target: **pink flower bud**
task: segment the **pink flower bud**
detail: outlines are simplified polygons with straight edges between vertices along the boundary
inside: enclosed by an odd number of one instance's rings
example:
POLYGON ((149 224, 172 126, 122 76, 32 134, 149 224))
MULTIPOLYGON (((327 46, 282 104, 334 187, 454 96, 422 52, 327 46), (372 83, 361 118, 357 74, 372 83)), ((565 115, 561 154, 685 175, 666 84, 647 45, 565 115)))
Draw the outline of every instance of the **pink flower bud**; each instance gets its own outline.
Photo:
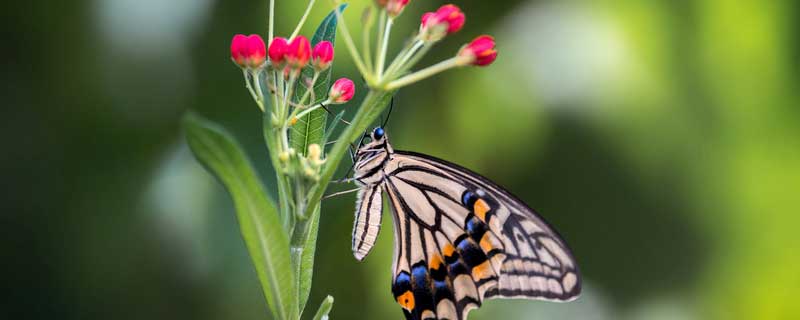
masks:
POLYGON ((462 29, 465 23, 465 16, 458 6, 448 4, 441 7, 436 11, 423 14, 421 21, 421 30, 428 40, 439 40, 446 35, 454 33, 462 29))
POLYGON ((284 63, 286 54, 288 50, 288 43, 286 39, 281 37, 274 37, 270 45, 268 53, 272 64, 278 68, 284 63))
POLYGON ((245 49, 246 51, 247 36, 241 34, 237 34, 233 37, 230 48, 231 52, 231 57, 234 62, 241 67, 246 67, 245 61, 246 59, 245 49))
POLYGON ((387 12, 390 16, 395 17, 399 15, 403 10, 407 4, 408 4, 409 0, 388 0, 390 1, 386 1, 386 3, 385 7, 387 11, 387 12))
POLYGON ((247 37, 247 50, 249 57, 249 66, 254 69, 262 66, 266 60, 266 46, 264 41, 262 37, 256 34, 252 34, 247 37))
POLYGON ((248 36, 238 34, 232 39, 231 46, 231 56, 233 61, 242 68, 251 68, 255 69, 262 66, 266 58, 266 50, 264 42, 260 36, 255 34, 248 36))
POLYGON ((288 63, 290 68, 297 70, 301 69, 309 62, 311 55, 311 48, 309 40, 303 36, 297 36, 289 43, 288 50, 286 54, 286 59, 288 63))
POLYGON ((494 62, 498 54, 495 48, 495 42, 493 36, 481 35, 465 46, 459 51, 458 56, 467 58, 465 63, 477 66, 485 66, 494 62))
POLYGON ((340 78, 334 82, 330 90, 328 100, 333 104, 340 104, 345 103, 352 99, 354 95, 355 91, 355 86, 353 81, 349 79, 345 78, 340 78))
POLYGON ((333 60, 334 56, 334 48, 332 43, 328 41, 323 41, 314 46, 312 53, 313 64, 316 70, 320 71, 325 70, 330 66, 333 60))

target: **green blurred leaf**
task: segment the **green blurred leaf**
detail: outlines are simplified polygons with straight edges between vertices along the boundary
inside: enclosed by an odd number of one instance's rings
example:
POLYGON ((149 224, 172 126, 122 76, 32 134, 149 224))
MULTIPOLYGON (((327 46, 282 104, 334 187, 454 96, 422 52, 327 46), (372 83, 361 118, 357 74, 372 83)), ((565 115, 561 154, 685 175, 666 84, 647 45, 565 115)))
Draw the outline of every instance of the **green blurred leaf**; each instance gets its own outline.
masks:
POLYGON ((327 320, 329 312, 331 311, 334 300, 332 296, 328 295, 323 301, 313 319, 316 320, 327 320))
POLYGON ((323 143, 327 143, 335 130, 337 126, 341 121, 346 111, 342 110, 335 116, 332 122, 332 126, 327 129, 325 133, 325 135, 323 139, 323 143))
POLYGON ((232 197, 235 205, 242 235, 246 243, 261 283, 269 307, 275 319, 293 319, 297 317, 296 290, 289 254, 289 241, 281 226, 279 215, 273 202, 267 195, 252 165, 238 144, 223 128, 199 116, 189 113, 183 118, 183 124, 189 145, 199 161, 222 182, 232 197))
MULTIPOLYGON (((306 153, 309 145, 314 143, 321 144, 323 140, 327 118, 327 112, 322 109, 318 109, 301 118, 292 128, 290 138, 292 147, 298 152, 302 154, 306 153)), ((333 44, 335 44, 337 21, 336 11, 332 11, 320 24, 311 40, 313 46, 322 41, 329 41, 333 44)), ((328 90, 330 86, 332 66, 319 74, 319 77, 313 87, 313 101, 308 105, 312 105, 323 101, 327 98, 328 90)), ((311 80, 314 75, 314 68, 310 64, 303 69, 296 89, 295 100, 299 100, 309 89, 307 86, 306 79, 311 80)), ((347 4, 341 4, 338 10, 341 12, 346 8, 347 4)))
POLYGON ((299 290, 300 300, 299 309, 302 315, 302 313, 309 297, 312 284, 313 269, 319 221, 320 213, 319 206, 313 213, 308 222, 309 233, 303 246, 303 250, 300 263, 300 269, 299 290))

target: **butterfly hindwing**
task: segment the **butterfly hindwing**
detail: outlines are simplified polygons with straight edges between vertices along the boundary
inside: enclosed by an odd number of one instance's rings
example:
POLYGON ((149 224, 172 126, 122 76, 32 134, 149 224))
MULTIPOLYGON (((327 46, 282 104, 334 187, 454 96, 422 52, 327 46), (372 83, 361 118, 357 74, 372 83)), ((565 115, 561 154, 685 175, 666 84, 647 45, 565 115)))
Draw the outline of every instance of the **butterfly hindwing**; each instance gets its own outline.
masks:
POLYGON ((523 298, 565 301, 575 298, 580 292, 579 274, 572 254, 556 232, 530 208, 501 188, 484 178, 464 168, 425 155, 396 151, 385 167, 386 177, 383 184, 394 214, 396 255, 394 265, 393 294, 409 319, 465 319, 470 310, 479 307, 485 298, 523 298))

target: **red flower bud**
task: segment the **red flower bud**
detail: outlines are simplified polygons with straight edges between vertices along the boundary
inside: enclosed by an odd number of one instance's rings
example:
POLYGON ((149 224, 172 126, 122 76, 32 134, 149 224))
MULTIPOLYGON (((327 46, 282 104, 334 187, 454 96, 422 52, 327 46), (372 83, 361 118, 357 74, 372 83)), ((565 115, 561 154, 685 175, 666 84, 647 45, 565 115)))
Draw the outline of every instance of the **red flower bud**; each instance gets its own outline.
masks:
POLYGON ((309 62, 311 55, 311 48, 309 40, 303 36, 297 36, 289 43, 288 50, 286 54, 286 59, 288 63, 290 68, 297 70, 301 69, 309 62))
POLYGON ((421 29, 423 34, 427 34, 427 38, 430 40, 438 40, 445 36, 445 35, 454 33, 462 29, 465 23, 465 16, 458 6, 448 4, 441 7, 436 11, 423 14, 421 21, 421 29))
POLYGON ((385 1, 386 3, 385 7, 387 11, 387 12, 390 16, 395 17, 399 15, 403 11, 404 7, 408 4, 409 0, 388 0, 390 1, 385 1))
POLYGON ((236 34, 232 40, 231 45, 231 57, 236 64, 243 68, 247 67, 255 69, 261 67, 265 61, 266 57, 266 47, 262 38, 258 35, 254 34, 249 36, 245 36, 241 34, 236 34))
POLYGON ((465 46, 459 51, 458 56, 467 58, 466 63, 478 66, 485 66, 494 62, 497 56, 497 52, 495 49, 495 42, 493 37, 487 35, 483 35, 476 38, 471 42, 465 46))
POLYGON ((334 56, 334 48, 332 43, 328 41, 323 41, 315 45, 312 52, 312 58, 313 64, 316 70, 320 71, 325 70, 330 66, 333 60, 334 56))
POLYGON ((281 37, 274 37, 270 45, 268 53, 272 64, 278 68, 284 63, 285 57, 288 50, 288 43, 286 39, 281 37))
POLYGON ((341 104, 347 102, 353 98, 355 91, 355 86, 353 81, 349 79, 345 78, 340 78, 334 82, 330 90, 328 100, 333 104, 341 104))

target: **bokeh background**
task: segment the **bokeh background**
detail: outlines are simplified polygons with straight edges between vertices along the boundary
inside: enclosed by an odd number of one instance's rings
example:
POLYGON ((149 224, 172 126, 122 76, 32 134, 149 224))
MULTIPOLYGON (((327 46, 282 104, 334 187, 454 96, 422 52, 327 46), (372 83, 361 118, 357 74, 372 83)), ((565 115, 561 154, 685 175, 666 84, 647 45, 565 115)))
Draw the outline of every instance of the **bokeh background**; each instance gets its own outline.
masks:
MULTIPOLYGON (((493 67, 455 70, 400 91, 388 129, 396 148, 423 152, 457 162, 499 182, 540 211, 571 243, 585 276, 585 295, 569 304, 493 300, 471 315, 475 319, 800 319, 800 246, 798 200, 800 179, 800 5, 795 1, 455 1, 469 16, 464 30, 440 44, 423 63, 432 64, 455 53, 461 45, 482 32, 496 35, 500 57, 493 67)), ((229 62, 229 41, 234 33, 266 33, 267 1, 176 0, 10 1, 0 12, 3 29, 0 132, 4 142, 0 160, 3 171, 2 213, 3 319, 269 319, 255 273, 238 230, 232 204, 222 187, 194 161, 183 138, 178 119, 190 109, 227 126, 244 146, 264 177, 271 177, 260 133, 260 115, 244 88, 239 70, 229 62)), ((391 228, 385 228, 373 253, 362 264, 355 261, 349 249, 354 201, 352 195, 324 201, 310 309, 328 293, 335 297, 332 319, 400 319, 402 314, 390 296, 391 228)), ((416 27, 420 13, 438 8, 440 1, 413 1, 395 29, 392 48, 397 48, 416 27)), ((290 34, 306 2, 278 0, 278 34, 290 34)), ((336 75, 359 79, 342 45, 337 50, 336 75)), ((332 5, 320 0, 303 32, 310 34, 332 5)), ((369 0, 353 1, 346 14, 352 29, 358 30, 359 15, 369 0)))

